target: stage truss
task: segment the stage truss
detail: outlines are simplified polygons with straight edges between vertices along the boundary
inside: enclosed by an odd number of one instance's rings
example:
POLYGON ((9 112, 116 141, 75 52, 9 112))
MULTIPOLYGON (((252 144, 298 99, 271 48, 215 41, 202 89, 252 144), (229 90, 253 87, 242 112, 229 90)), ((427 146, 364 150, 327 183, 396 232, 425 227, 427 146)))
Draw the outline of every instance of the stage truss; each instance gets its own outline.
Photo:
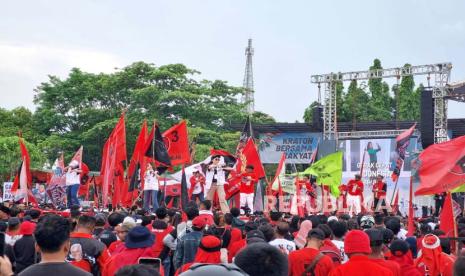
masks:
POLYGON ((371 137, 384 137, 400 133, 405 130, 387 131, 351 132, 337 132, 337 114, 336 91, 336 86, 338 82, 357 80, 365 80, 383 78, 397 78, 397 80, 404 76, 427 75, 429 81, 432 75, 433 79, 434 119, 434 133, 435 143, 439 143, 447 140, 447 99, 451 94, 452 89, 447 86, 449 81, 452 64, 449 62, 442 63, 405 67, 401 67, 385 69, 380 69, 339 73, 332 73, 320 75, 311 75, 311 82, 317 84, 319 88, 324 84, 323 107, 323 139, 328 140, 336 140, 350 137, 354 138, 371 137))

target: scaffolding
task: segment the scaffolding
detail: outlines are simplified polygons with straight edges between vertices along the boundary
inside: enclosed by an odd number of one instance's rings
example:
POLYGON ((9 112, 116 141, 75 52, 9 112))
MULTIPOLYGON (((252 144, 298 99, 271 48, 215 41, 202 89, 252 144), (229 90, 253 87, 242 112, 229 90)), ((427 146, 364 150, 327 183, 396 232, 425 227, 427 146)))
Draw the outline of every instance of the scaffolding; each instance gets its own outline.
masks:
MULTIPOLYGON (((324 84, 323 107, 323 139, 328 140, 338 140, 338 138, 345 138, 358 136, 362 134, 352 132, 344 133, 338 133, 337 128, 337 115, 336 86, 337 82, 365 80, 383 78, 395 78, 399 79, 404 76, 427 75, 429 81, 432 75, 434 78, 433 90, 434 108, 434 133, 435 143, 439 143, 447 140, 447 98, 451 90, 447 86, 449 81, 452 64, 448 62, 434 64, 383 69, 378 69, 363 71, 357 71, 340 73, 332 73, 320 75, 311 75, 311 83, 315 83, 320 87, 324 84)), ((369 133, 364 133, 365 137, 386 137, 386 131, 373 131, 369 133)), ((388 133, 392 135, 395 133, 388 133)))

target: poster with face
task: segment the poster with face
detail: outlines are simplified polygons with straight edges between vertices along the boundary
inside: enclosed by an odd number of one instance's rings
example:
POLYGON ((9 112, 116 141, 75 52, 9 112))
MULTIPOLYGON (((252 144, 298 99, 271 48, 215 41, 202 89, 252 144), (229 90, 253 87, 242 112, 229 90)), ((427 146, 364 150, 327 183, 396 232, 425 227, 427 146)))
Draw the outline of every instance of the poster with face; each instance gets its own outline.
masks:
MULTIPOLYGON (((381 175, 387 185, 387 202, 390 203, 393 199, 395 184, 391 179, 392 171, 394 170, 398 156, 396 149, 396 143, 395 138, 384 138, 382 139, 362 139, 342 140, 338 141, 337 148, 344 153, 342 182, 345 183, 354 178, 355 174, 361 174, 364 185, 364 198, 366 204, 371 204, 373 197, 372 189, 378 175, 381 175)), ((406 211, 408 207, 410 178, 412 170, 411 162, 414 158, 416 153, 421 150, 417 137, 412 137, 408 146, 404 162, 397 185, 399 192, 399 205, 401 212, 406 211)), ((414 182, 414 189, 419 184, 414 182)))

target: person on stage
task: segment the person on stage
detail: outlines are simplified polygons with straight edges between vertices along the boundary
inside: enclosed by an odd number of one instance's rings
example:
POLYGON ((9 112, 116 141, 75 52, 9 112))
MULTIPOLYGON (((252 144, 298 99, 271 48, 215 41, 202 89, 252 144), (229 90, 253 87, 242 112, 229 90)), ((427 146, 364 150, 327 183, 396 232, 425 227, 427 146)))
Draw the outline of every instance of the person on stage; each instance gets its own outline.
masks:
POLYGON ((158 171, 153 169, 152 165, 148 162, 146 169, 144 182, 143 195, 144 193, 143 207, 146 211, 150 210, 150 205, 152 205, 152 212, 154 212, 159 208, 158 201, 159 181, 160 177, 158 171))
POLYGON ((191 200, 197 202, 197 200, 200 202, 204 201, 204 195, 205 177, 200 173, 199 169, 194 169, 193 174, 190 179, 190 184, 191 184, 190 188, 189 193, 191 200))
POLYGON ((240 197, 240 207, 245 210, 245 207, 248 207, 250 211, 250 214, 253 214, 253 204, 254 200, 255 184, 257 183, 257 179, 255 174, 254 171, 254 166, 252 165, 248 165, 246 166, 246 170, 245 172, 241 174, 240 197))
POLYGON ((305 208, 304 212, 308 214, 309 214, 314 211, 317 207, 316 202, 316 193, 315 189, 312 184, 308 175, 304 175, 301 179, 297 179, 297 184, 300 189, 301 193, 300 195, 305 208))
POLYGON ((67 208, 69 209, 74 205, 80 205, 79 201, 77 196, 80 185, 80 174, 82 171, 79 167, 79 162, 75 160, 72 160, 69 165, 69 166, 65 168, 66 187, 67 203, 67 208))
POLYGON ((381 207, 386 217, 388 214, 386 207, 386 202, 387 184, 383 181, 384 177, 382 175, 378 175, 377 177, 377 181, 375 182, 373 186, 374 200, 374 211, 378 213, 381 207))
POLYGON ((348 206, 347 205, 347 193, 348 195, 347 189, 347 185, 345 184, 341 184, 339 187, 340 195, 337 200, 338 201, 337 203, 338 213, 346 213, 347 211, 348 206))
POLYGON ((349 214, 351 215, 355 212, 356 216, 357 215, 361 212, 361 206, 363 194, 364 186, 363 182, 361 181, 361 177, 359 174, 355 174, 355 179, 351 179, 347 184, 347 188, 348 196, 347 198, 349 210, 349 214))
POLYGON ((218 193, 218 197, 221 209, 224 214, 229 212, 229 207, 226 201, 225 196, 226 196, 224 188, 224 184, 226 180, 226 171, 234 170, 230 167, 227 167, 224 162, 224 158, 218 155, 214 155, 216 156, 212 156, 211 160, 207 166, 205 190, 207 191, 207 200, 213 200, 216 191, 218 193))

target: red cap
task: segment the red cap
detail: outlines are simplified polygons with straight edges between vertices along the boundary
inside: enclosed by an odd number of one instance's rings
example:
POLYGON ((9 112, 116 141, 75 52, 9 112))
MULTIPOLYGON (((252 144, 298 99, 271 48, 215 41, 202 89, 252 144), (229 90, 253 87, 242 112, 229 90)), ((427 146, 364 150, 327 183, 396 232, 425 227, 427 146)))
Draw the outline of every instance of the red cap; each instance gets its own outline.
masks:
POLYGON ((200 243, 202 247, 206 248, 210 248, 210 249, 218 247, 221 248, 221 240, 215 236, 209 235, 202 238, 200 243))
POLYGON ((364 232, 360 230, 352 230, 350 231, 349 231, 345 238, 344 243, 344 252, 347 253, 364 253, 369 254, 371 253, 370 240, 368 235, 364 232))
POLYGON ((20 229, 20 234, 23 235, 32 235, 34 232, 36 225, 37 224, 27 221, 25 221, 21 224, 20 229))
POLYGON ((206 222, 205 218, 203 218, 198 216, 196 217, 192 220, 192 226, 193 226, 200 229, 205 227, 206 226, 206 222))

